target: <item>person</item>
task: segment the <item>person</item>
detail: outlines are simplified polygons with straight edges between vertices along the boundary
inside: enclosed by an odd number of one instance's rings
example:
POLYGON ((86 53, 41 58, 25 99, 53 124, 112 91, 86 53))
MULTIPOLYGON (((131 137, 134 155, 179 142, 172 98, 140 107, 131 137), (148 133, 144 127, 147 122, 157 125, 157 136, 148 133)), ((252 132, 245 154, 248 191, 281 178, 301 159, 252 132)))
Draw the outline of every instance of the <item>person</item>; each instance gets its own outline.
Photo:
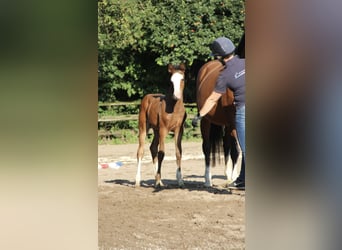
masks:
POLYGON ((236 108, 235 119, 237 134, 242 152, 242 163, 240 175, 234 182, 229 184, 229 188, 245 189, 245 59, 243 59, 234 54, 235 50, 235 47, 231 40, 225 37, 218 37, 210 46, 213 56, 220 60, 224 67, 217 80, 215 88, 209 97, 208 97, 203 106, 197 115, 192 121, 192 125, 196 127, 199 120, 207 114, 215 106, 222 95, 226 93, 226 89, 228 88, 232 90, 234 94, 234 104, 236 108))

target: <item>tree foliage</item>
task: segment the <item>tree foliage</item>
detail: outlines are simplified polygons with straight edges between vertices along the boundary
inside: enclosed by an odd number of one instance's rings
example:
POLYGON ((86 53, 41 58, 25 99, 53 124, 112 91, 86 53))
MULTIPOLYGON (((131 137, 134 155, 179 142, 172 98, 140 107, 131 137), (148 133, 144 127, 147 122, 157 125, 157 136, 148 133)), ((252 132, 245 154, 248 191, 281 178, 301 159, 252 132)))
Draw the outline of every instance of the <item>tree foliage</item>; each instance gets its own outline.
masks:
POLYGON ((197 0, 160 0, 98 0, 98 49, 99 79, 99 101, 108 101, 138 99, 146 93, 164 92, 169 82, 166 67, 168 63, 186 62, 188 66, 188 75, 187 82, 190 86, 187 93, 188 99, 194 99, 194 80, 200 65, 210 58, 209 44, 216 38, 220 36, 227 36, 237 45, 243 33, 245 13, 244 12, 244 0, 197 0))

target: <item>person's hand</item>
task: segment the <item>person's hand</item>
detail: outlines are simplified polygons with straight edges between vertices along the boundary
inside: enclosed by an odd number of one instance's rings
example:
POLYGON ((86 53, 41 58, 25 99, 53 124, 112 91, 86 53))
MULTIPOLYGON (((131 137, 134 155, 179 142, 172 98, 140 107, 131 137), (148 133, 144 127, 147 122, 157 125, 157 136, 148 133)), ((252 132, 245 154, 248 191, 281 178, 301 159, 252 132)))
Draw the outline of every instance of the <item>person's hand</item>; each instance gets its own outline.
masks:
POLYGON ((198 114, 193 118, 192 122, 192 126, 195 127, 199 126, 198 125, 198 121, 200 121, 202 117, 198 114))

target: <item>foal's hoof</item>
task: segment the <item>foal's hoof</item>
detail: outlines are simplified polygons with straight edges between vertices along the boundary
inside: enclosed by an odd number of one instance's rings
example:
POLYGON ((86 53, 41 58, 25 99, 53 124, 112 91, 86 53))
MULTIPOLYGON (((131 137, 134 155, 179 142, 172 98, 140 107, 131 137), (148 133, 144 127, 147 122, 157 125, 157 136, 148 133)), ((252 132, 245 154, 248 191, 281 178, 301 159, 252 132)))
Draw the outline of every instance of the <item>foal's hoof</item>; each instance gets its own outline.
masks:
POLYGON ((139 175, 137 175, 135 179, 135 183, 134 187, 140 187, 140 185, 141 179, 139 175))
POLYGON ((160 181, 162 180, 158 181, 155 183, 155 187, 156 189, 160 189, 160 188, 164 187, 164 185, 162 181, 160 181))
POLYGON ((205 182, 204 185, 204 187, 209 188, 213 187, 212 186, 212 183, 209 182, 205 182))

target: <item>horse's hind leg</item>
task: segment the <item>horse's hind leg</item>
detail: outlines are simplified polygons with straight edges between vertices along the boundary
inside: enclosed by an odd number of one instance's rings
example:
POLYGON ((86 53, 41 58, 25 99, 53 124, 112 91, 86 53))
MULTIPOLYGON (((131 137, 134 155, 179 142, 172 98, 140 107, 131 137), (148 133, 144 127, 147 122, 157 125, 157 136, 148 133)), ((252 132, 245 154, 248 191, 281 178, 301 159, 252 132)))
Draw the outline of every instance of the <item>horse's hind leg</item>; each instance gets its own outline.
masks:
POLYGON ((178 183, 179 187, 184 187, 184 182, 182 178, 181 167, 182 150, 181 139, 182 141, 183 130, 183 126, 180 126, 182 127, 178 130, 176 130, 174 135, 175 141, 176 162, 177 166, 176 176, 178 183))
POLYGON ((234 163, 232 157, 232 148, 234 143, 234 139, 231 134, 231 130, 229 127, 225 127, 224 144, 223 142, 224 150, 225 164, 225 168, 224 173, 227 178, 227 180, 228 184, 229 184, 234 181, 233 177, 234 163))
POLYGON ((201 124, 202 144, 202 150, 204 154, 205 158, 205 181, 204 186, 207 187, 211 187, 212 185, 212 178, 211 173, 210 158, 211 146, 209 138, 210 134, 210 122, 206 119, 205 118, 201 120, 201 124))
POLYGON ((240 175, 243 157, 241 148, 239 142, 236 130, 234 129, 232 132, 232 137, 235 138, 235 142, 236 150, 238 154, 237 159, 234 165, 233 170, 234 168, 232 175, 232 180, 235 181, 239 176, 240 175))

